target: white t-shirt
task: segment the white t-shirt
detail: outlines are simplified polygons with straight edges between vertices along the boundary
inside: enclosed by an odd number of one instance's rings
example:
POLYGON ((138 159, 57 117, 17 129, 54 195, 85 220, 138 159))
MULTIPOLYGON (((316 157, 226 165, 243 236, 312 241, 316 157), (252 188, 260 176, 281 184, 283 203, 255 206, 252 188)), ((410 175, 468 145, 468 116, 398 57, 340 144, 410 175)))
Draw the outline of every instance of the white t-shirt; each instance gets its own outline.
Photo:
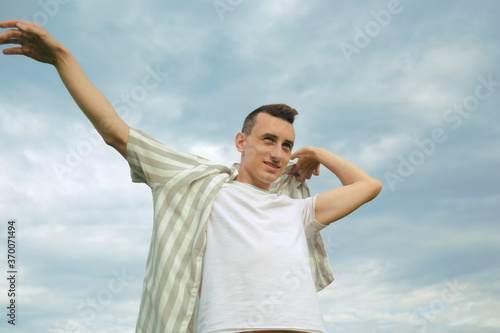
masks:
POLYGON ((249 184, 234 181, 226 184, 217 194, 208 224, 206 252, 204 258, 198 325, 198 333, 227 333, 262 330, 295 330, 305 332, 322 333, 326 332, 312 276, 305 230, 316 232, 325 227, 315 220, 314 208, 315 197, 303 199, 292 199, 285 195, 278 196, 249 184))

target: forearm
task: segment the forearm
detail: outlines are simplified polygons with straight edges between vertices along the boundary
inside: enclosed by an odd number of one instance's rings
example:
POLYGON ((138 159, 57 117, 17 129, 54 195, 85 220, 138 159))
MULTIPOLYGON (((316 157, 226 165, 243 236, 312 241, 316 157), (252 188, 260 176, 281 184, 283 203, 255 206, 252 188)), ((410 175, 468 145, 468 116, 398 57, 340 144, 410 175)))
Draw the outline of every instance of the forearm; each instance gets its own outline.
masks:
POLYGON ((317 197, 315 210, 317 222, 327 225, 349 214, 367 202, 375 198, 380 192, 382 187, 382 183, 372 177, 352 163, 322 148, 317 148, 313 150, 317 162, 322 164, 333 173, 337 176, 344 186, 332 189, 322 193, 317 197))
POLYGON ((71 53, 64 47, 61 48, 57 55, 54 65, 62 81, 76 103, 103 138, 106 143, 116 148, 124 156, 129 127, 118 115, 111 104, 106 98, 91 82, 87 77, 71 53))
POLYGON ((315 148, 316 160, 337 176, 343 185, 349 185, 358 182, 379 183, 378 181, 369 175, 361 169, 352 163, 341 157, 334 154, 323 148, 315 148))
POLYGON ((128 125, 118 116, 113 107, 109 102, 90 81, 84 73, 71 53, 59 42, 46 31, 39 24, 17 20, 0 21, 0 28, 13 28, 0 34, 0 45, 7 44, 19 44, 20 46, 4 49, 3 54, 16 54, 26 56, 43 63, 54 65, 67 89, 77 104, 107 143, 115 148, 125 157, 129 130, 128 125))

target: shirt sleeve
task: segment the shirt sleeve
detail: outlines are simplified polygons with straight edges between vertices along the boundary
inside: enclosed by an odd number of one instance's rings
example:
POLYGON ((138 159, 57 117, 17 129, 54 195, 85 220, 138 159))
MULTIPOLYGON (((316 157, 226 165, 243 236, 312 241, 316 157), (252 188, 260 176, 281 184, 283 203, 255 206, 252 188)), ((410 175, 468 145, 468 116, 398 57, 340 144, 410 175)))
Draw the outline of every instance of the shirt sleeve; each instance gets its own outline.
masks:
POLYGON ((308 239, 316 233, 325 228, 327 226, 318 222, 315 218, 315 206, 317 195, 315 196, 304 199, 304 205, 302 215, 303 213, 304 231, 305 229, 306 238, 308 239))
POLYGON ((129 134, 127 146, 127 158, 131 171, 132 182, 145 183, 152 188, 156 185, 161 184, 165 184, 171 181, 182 184, 187 174, 200 176, 209 169, 213 172, 220 171, 224 171, 225 167, 221 166, 201 157, 190 154, 180 152, 158 141, 141 131, 136 129, 131 128, 129 134))

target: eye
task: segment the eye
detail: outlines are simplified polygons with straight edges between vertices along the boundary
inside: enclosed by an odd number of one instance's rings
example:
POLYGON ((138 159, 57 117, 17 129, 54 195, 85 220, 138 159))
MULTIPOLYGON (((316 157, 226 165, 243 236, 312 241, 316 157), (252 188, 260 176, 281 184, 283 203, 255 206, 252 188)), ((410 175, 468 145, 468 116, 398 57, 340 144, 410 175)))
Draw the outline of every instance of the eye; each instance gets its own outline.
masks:
POLYGON ((284 147, 288 149, 289 150, 293 149, 292 148, 291 144, 287 143, 284 143, 283 146, 284 147))
POLYGON ((265 136, 264 141, 269 142, 274 142, 274 138, 270 137, 266 137, 265 136))

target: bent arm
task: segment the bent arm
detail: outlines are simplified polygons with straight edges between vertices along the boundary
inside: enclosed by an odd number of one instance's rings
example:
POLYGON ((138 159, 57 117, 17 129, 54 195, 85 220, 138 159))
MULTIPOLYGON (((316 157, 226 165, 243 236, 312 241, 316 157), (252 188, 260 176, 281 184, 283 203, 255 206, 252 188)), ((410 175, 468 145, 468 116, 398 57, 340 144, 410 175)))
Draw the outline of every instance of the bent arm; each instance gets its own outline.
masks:
MULTIPOLYGON (((327 225, 342 218, 376 197, 382 189, 382 183, 368 175, 368 174, 352 163, 322 148, 309 147, 305 147, 293 154, 291 158, 299 158, 296 168, 298 168, 290 173, 295 173, 300 170, 311 175, 310 170, 316 169, 319 164, 323 165, 338 177, 343 186, 329 190, 318 195, 315 208, 316 220, 322 224, 327 225)), ((298 180, 304 180, 298 176, 298 180)))
POLYGON ((24 55, 40 62, 52 64, 56 69, 62 81, 77 104, 103 138, 106 143, 116 149, 122 156, 126 157, 126 151, 129 129, 128 125, 120 118, 109 101, 104 96, 89 80, 73 56, 69 51, 38 24, 16 20, 0 22, 0 28, 17 28, 3 32, 0 36, 0 44, 20 44, 20 47, 14 47, 2 50, 4 54, 17 54, 24 55))

